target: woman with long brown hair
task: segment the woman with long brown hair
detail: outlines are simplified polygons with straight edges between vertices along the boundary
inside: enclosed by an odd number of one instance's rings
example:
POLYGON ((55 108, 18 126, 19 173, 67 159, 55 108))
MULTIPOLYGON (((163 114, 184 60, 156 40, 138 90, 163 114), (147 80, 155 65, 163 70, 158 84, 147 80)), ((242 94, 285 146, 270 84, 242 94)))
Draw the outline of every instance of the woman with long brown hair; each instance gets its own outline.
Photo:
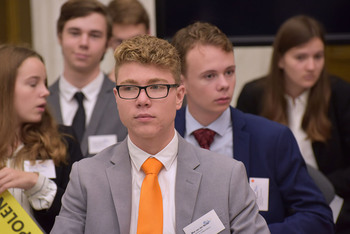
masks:
POLYGON ((3 44, 0 48, 0 193, 8 190, 28 213, 32 215, 46 232, 50 231, 61 206, 61 199, 68 182, 72 163, 82 158, 79 143, 69 135, 73 132, 67 127, 57 125, 47 109, 46 98, 49 94, 47 87, 46 72, 42 57, 34 51, 28 48, 3 44))
POLYGON ((325 67, 325 47, 324 30, 318 21, 308 16, 301 15, 293 17, 284 22, 277 32, 273 46, 273 53, 269 75, 247 83, 244 87, 237 102, 237 108, 247 112, 260 115, 289 126, 296 138, 300 149, 306 163, 323 172, 334 186, 336 193, 345 200, 336 225, 337 233, 350 233, 350 97, 350 84, 340 78, 327 74, 325 67))

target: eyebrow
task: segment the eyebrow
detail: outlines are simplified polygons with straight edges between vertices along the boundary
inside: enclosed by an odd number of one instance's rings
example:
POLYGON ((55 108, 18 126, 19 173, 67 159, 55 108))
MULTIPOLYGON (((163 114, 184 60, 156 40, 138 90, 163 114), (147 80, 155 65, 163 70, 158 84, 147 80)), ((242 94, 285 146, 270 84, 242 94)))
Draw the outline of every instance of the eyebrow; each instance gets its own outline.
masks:
MULTIPOLYGON (((84 31, 84 30, 78 27, 71 27, 67 28, 67 31, 84 31)), ((98 33, 103 34, 103 31, 95 29, 90 29, 92 30, 88 30, 88 33, 98 33)))
MULTIPOLYGON (((169 82, 165 79, 159 78, 154 78, 150 79, 147 83, 148 84, 165 83, 167 83, 169 82)), ((128 79, 120 83, 123 84, 127 84, 136 85, 139 83, 136 80, 132 79, 128 79)))
MULTIPOLYGON (((210 70, 206 70, 199 74, 203 74, 201 75, 208 73, 214 73, 219 71, 215 69, 208 69, 210 70)), ((227 67, 223 70, 225 71, 229 69, 236 69, 236 65, 231 65, 227 67)))

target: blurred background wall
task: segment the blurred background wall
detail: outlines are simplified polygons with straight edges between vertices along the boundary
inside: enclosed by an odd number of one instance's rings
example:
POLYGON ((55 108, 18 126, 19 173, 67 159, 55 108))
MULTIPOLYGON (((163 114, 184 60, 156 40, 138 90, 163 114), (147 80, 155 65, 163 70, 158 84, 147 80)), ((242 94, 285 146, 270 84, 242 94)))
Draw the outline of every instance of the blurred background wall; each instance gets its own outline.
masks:
MULTIPOLYGON (((44 57, 48 75, 48 81, 50 85, 55 81, 62 71, 62 60, 60 48, 56 35, 56 25, 61 5, 67 0, 0 0, 0 43, 29 44, 44 57)), ((235 46, 234 50, 237 68, 237 77, 236 87, 232 103, 235 107, 237 97, 243 85, 250 80, 261 76, 267 73, 270 61, 272 50, 271 46, 235 46)), ((330 72, 350 81, 350 45, 329 45, 326 49, 328 68, 330 72)), ((156 36, 156 13, 155 0, 138 0, 144 5, 150 16, 151 24, 151 34, 156 36)), ((101 64, 102 71, 108 72, 114 64, 113 53, 110 48, 101 64)), ((106 5, 110 0, 99 0, 106 5)))

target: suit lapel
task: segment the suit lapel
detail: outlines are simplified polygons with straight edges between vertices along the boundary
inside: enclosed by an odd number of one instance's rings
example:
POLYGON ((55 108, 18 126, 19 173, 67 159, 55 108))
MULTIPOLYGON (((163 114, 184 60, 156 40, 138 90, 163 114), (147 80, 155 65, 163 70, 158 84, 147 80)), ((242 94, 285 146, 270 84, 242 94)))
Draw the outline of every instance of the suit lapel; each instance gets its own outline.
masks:
POLYGON ((111 89, 113 89, 113 85, 111 85, 112 82, 105 76, 104 75, 104 80, 99 94, 95 104, 93 112, 89 123, 86 129, 81 143, 81 147, 83 155, 88 155, 88 136, 93 135, 95 135, 101 120, 102 116, 104 115, 104 111, 108 102, 105 100, 109 100, 111 97, 110 98, 111 93, 111 89))
POLYGON ((186 124, 186 120, 185 115, 186 109, 187 108, 183 107, 181 109, 177 111, 175 119, 175 127, 179 134, 183 137, 184 137, 185 130, 186 124))
POLYGON ((239 161, 243 162, 246 168, 247 174, 249 179, 249 172, 250 166, 249 168, 250 158, 250 134, 244 130, 246 123, 245 119, 243 117, 241 112, 231 107, 230 106, 232 123, 233 135, 233 144, 234 158, 239 161))
POLYGON ((184 227, 191 223, 200 185, 202 174, 194 169, 198 167, 200 163, 197 157, 195 157, 195 152, 191 152, 191 148, 189 148, 184 139, 179 136, 179 149, 177 163, 177 169, 175 191, 176 217, 176 233, 182 233, 184 227))
POLYGON ((129 233, 130 226, 131 212, 132 185, 131 170, 131 164, 129 154, 127 148, 126 140, 124 140, 119 147, 111 159, 111 163, 114 165, 106 169, 107 178, 111 189, 112 196, 118 219, 120 229, 120 233, 129 233))
POLYGON ((59 79, 57 79, 57 81, 52 84, 49 89, 50 90, 50 94, 48 98, 47 98, 50 105, 50 108, 51 112, 58 123, 61 124, 63 123, 62 115, 61 110, 59 94, 59 79))

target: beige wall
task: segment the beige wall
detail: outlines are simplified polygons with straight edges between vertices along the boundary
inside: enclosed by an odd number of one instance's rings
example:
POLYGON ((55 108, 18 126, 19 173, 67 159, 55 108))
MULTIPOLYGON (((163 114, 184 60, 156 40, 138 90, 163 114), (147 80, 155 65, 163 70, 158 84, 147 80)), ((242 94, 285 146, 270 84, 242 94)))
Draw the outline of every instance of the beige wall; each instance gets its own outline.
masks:
MULTIPOLYGON (((48 75, 49 84, 52 84, 60 74, 63 68, 62 58, 60 48, 56 36, 56 25, 61 5, 67 0, 56 0, 52 1, 44 0, 31 0, 31 5, 33 45, 34 49, 38 51, 44 57, 48 75)), ((236 87, 232 103, 235 107, 237 97, 244 83, 252 79, 260 76, 266 74, 271 55, 271 47, 236 47, 234 50, 237 68, 237 78, 236 87)), ((150 16, 151 24, 151 34, 155 35, 156 30, 155 23, 155 0, 140 0, 144 5, 150 16)), ((112 51, 108 50, 102 63, 101 64, 101 69, 106 72, 110 70, 114 63, 112 51)), ((111 0, 99 0, 105 4, 106 4, 111 0)))

